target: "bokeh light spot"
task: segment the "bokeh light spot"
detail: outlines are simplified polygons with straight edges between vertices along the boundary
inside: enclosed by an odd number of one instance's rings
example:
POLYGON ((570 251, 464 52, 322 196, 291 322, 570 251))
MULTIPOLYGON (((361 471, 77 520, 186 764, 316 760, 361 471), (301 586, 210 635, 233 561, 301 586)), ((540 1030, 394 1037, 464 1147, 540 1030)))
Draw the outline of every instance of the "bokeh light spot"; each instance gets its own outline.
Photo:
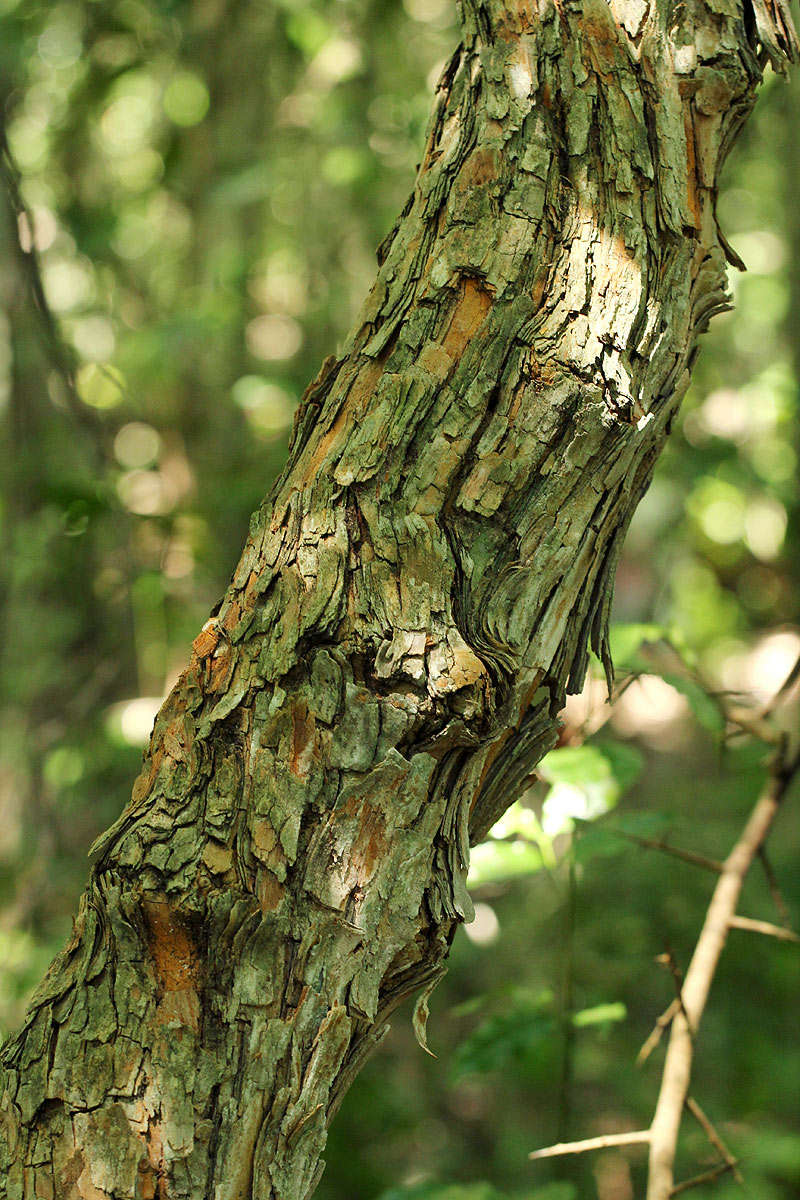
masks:
POLYGON ((208 112, 210 105, 210 96, 205 83, 196 73, 181 71, 174 76, 165 89, 162 100, 163 109, 168 118, 175 124, 182 127, 191 127, 200 123, 208 112))
POLYGON ((79 369, 76 379, 78 393, 82 401, 91 407, 103 410, 115 407, 124 400, 124 377, 115 367, 90 362, 79 369))
POLYGON ((258 317, 249 322, 246 331, 246 339, 248 350, 254 357, 267 361, 277 361, 289 359, 299 350, 303 340, 302 329, 296 320, 284 315, 271 314, 258 317))
POLYGON ((118 432, 114 441, 114 453, 120 465, 130 470, 148 467, 157 459, 161 445, 161 440, 157 431, 148 424, 139 421, 126 423, 118 432))

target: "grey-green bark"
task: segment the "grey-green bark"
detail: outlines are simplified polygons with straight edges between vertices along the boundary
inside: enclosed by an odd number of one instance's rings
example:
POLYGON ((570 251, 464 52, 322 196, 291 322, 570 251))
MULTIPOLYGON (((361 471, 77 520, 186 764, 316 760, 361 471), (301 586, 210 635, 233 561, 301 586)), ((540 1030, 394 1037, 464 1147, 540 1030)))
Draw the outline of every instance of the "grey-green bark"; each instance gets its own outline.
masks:
POLYGON ((327 361, 303 400, 286 471, 257 515, 230 588, 196 641, 190 665, 164 704, 129 807, 93 850, 93 870, 70 941, 34 996, 23 1030, 3 1049, 2 1199, 304 1200, 319 1177, 328 1121, 399 1000, 436 982, 457 924, 471 915, 465 880, 470 848, 513 799, 555 737, 565 691, 580 686, 591 647, 607 662, 606 632, 614 568, 629 519, 648 482, 688 379, 698 334, 726 303, 725 247, 714 213, 716 178, 731 142, 751 107, 764 63, 793 57, 796 44, 781 0, 692 0, 678 8, 637 0, 470 4, 465 7, 463 41, 441 79, 415 193, 382 250, 379 277, 341 357, 327 361))

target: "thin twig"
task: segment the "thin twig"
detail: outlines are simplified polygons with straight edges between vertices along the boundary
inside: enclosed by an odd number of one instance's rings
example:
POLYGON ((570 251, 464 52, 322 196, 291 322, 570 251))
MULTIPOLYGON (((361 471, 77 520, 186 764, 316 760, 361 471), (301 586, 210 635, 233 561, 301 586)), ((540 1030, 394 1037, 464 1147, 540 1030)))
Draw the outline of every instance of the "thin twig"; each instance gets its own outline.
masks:
POLYGON ((673 1197, 703 1184, 716 1181, 718 1178, 732 1169, 729 1163, 721 1163, 709 1170, 673 1186, 670 1191, 669 1196, 673 1197))
POLYGON ((729 922, 729 927, 762 934, 800 945, 800 936, 790 929, 767 922, 742 916, 734 915, 729 922))
POLYGON ((610 831, 641 847, 662 852, 709 871, 718 874, 722 873, 723 865, 718 861, 672 845, 662 840, 640 836, 609 826, 610 831))
POLYGON ((705 1133, 709 1141, 732 1171, 737 1183, 743 1185, 744 1181, 738 1169, 737 1160, 731 1152, 715 1127, 698 1103, 692 1097, 687 1095, 686 1102, 686 1107, 698 1122, 705 1133))
POLYGON ((676 996, 668 1007, 657 1019, 653 1029, 641 1048, 636 1059, 636 1064, 641 1067, 660 1042, 665 1030, 670 1024, 676 1013, 680 1011, 681 1005, 679 1000, 676 996))
POLYGON ((796 661, 779 688, 770 699, 758 712, 758 717, 763 718, 769 716, 776 708, 781 699, 788 693, 800 677, 800 655, 798 655, 796 661))
POLYGON ((693 1032, 693 1024, 689 1017, 684 1004, 682 992, 683 984, 683 975, 676 963, 671 948, 654 959, 659 964, 669 969, 675 989, 676 995, 675 1000, 680 1011, 686 1019, 690 1032, 693 1032))
MULTIPOLYGON (((666 1200, 732 1171, 738 1183, 743 1183, 737 1162, 699 1105, 688 1094, 694 1048, 694 1034, 699 1026, 729 928, 736 927, 800 942, 791 929, 735 915, 746 875, 755 857, 761 858, 777 906, 783 917, 782 900, 763 846, 786 794, 800 767, 800 752, 790 751, 788 735, 769 729, 767 737, 748 720, 738 722, 776 747, 766 781, 739 838, 723 864, 688 852, 677 851, 677 856, 716 872, 718 877, 684 981, 670 950, 655 960, 670 968, 677 995, 660 1018, 636 1058, 641 1064, 659 1042, 666 1026, 672 1025, 655 1114, 649 1130, 554 1145, 529 1154, 531 1160, 574 1154, 615 1146, 649 1143, 647 1200, 666 1200), (724 1161, 703 1173, 678 1184, 674 1183, 674 1164, 683 1107, 689 1108, 724 1161)), ((779 696, 800 678, 800 658, 766 711, 771 712, 779 696)), ((675 854, 675 847, 625 834, 633 841, 675 854)))
POLYGON ((762 706, 752 708, 731 706, 726 713, 728 720, 744 731, 769 744, 778 745, 782 736, 779 730, 769 719, 800 678, 800 655, 777 690, 762 706))
POLYGON ((759 850, 758 856, 763 868, 774 905, 784 927, 791 927, 792 923, 790 914, 779 885, 765 846, 762 846, 759 850))
POLYGON ((646 1143, 650 1141, 651 1135, 650 1130, 641 1130, 627 1133, 605 1135, 580 1141, 556 1144, 543 1149, 531 1152, 528 1157, 533 1160, 584 1153, 590 1151, 612 1147, 646 1143))
POLYGON ((737 727, 736 732, 744 733, 768 745, 775 746, 779 740, 779 736, 776 732, 774 726, 749 709, 730 709, 726 714, 728 722, 737 727))

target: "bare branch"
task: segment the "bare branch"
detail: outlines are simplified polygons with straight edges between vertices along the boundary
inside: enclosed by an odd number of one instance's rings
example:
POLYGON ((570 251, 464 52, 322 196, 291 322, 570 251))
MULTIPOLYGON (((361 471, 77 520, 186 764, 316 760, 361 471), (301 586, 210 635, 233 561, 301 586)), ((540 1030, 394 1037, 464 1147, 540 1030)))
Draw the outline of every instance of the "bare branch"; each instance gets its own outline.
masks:
POLYGON ((721 1163, 707 1171, 695 1176, 672 1187, 668 1196, 673 1197, 703 1184, 716 1181, 718 1178, 732 1169, 728 1163, 721 1163))
POLYGON ((768 702, 759 712, 759 717, 765 717, 771 714, 783 698, 789 692, 800 677, 800 654, 779 688, 768 702))
POLYGON ((672 1001, 668 1007, 657 1019, 652 1031, 642 1046, 637 1056, 636 1061, 637 1066, 642 1066, 660 1042, 665 1030, 670 1024, 674 1016, 681 1008, 680 1000, 676 997, 672 1001))
POLYGON ((749 867, 764 843, 788 788, 800 765, 799 756, 789 757, 785 736, 773 760, 767 782, 751 813, 741 837, 727 858, 710 902, 705 921, 681 990, 682 1008, 673 1018, 660 1092, 652 1127, 647 1200, 668 1200, 674 1193, 674 1163, 681 1116, 688 1092, 693 1056, 693 1031, 698 1029, 715 972, 749 867))
POLYGON ((683 975, 676 963, 672 952, 670 948, 666 952, 656 957, 655 961, 670 970, 676 994, 675 1001, 679 1010, 686 1019, 690 1033, 693 1033, 693 1024, 686 1010, 683 1000, 682 992, 683 982, 683 975))
POLYGON ((686 1097, 686 1107, 695 1118, 706 1134, 709 1141, 719 1153, 725 1162, 732 1171, 737 1182, 743 1185, 744 1181, 738 1169, 736 1159, 727 1146, 713 1124, 700 1106, 690 1095, 686 1097))
POLYGON ((641 1130, 619 1134, 613 1134, 567 1143, 559 1143, 543 1149, 531 1152, 528 1157, 533 1160, 577 1154, 613 1147, 646 1143, 650 1141, 651 1135, 650 1130, 641 1130))
POLYGON ((790 927, 792 923, 789 911, 783 896, 765 846, 762 846, 759 850, 758 856, 763 868, 774 905, 781 919, 781 924, 785 927, 790 927))
POLYGON ((790 929, 767 922, 746 917, 734 915, 729 922, 729 927, 762 934, 800 945, 800 936, 790 929))
POLYGON ((612 831, 627 840, 644 848, 657 850, 714 873, 719 874, 723 871, 723 864, 718 861, 672 845, 662 840, 639 836, 612 827, 612 831))

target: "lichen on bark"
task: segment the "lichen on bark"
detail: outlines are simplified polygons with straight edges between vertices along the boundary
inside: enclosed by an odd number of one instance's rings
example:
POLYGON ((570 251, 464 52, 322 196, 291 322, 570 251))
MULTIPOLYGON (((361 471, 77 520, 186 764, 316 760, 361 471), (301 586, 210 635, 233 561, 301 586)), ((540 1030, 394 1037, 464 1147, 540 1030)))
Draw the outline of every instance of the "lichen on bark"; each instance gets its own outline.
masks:
POLYGON ((378 277, 340 357, 327 359, 299 409, 286 470, 257 514, 230 587, 195 642, 190 664, 160 711, 130 805, 92 850, 92 873, 70 940, 35 994, 23 1028, 4 1047, 0 1198, 47 1200, 304 1200, 318 1181, 329 1120, 399 1001, 438 979, 457 924, 472 915, 466 880, 470 848, 512 802, 555 737, 566 691, 581 687, 591 649, 610 667, 606 638, 614 569, 630 517, 646 488, 688 380, 698 336, 726 305, 726 245, 715 216, 716 183, 727 152, 752 103, 767 58, 778 66, 796 54, 796 40, 781 0, 692 0, 681 6, 637 0, 471 1, 464 6, 463 39, 440 81, 418 178, 404 214, 380 249, 378 277))

